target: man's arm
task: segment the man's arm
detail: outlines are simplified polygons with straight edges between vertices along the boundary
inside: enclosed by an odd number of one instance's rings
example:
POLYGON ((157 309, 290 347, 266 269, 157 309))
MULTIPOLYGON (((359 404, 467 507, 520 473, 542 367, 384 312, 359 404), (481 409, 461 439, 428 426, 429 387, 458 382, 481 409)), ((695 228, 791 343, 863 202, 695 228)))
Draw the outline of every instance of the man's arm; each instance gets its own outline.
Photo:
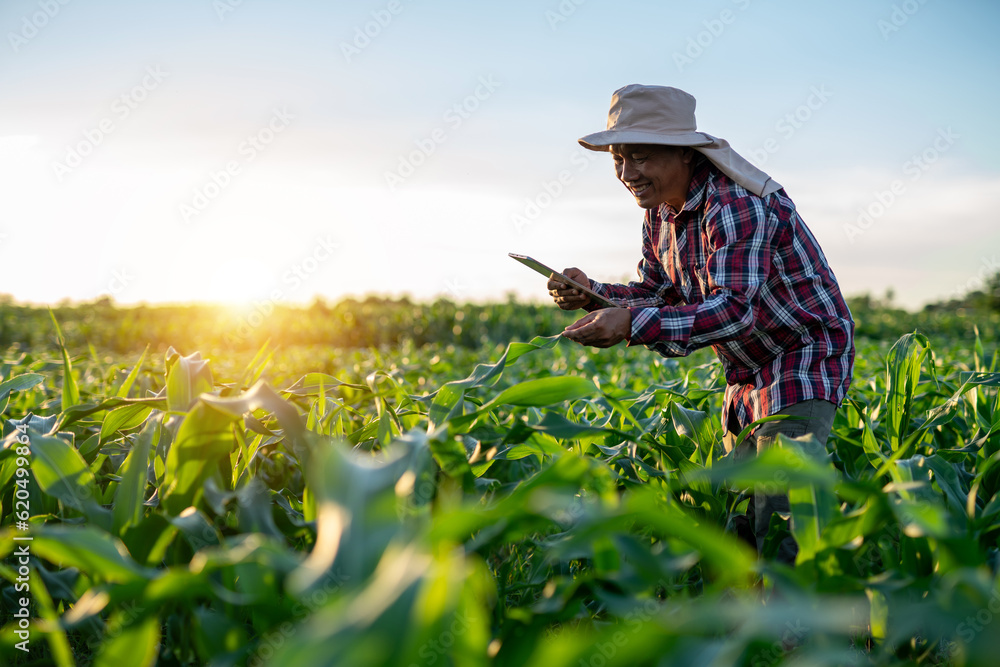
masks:
POLYGON ((566 275, 580 282, 590 285, 592 290, 627 306, 620 308, 606 308, 592 302, 577 291, 564 289, 565 285, 550 280, 549 289, 556 302, 563 309, 570 310, 582 307, 591 313, 564 329, 562 335, 583 345, 598 347, 610 347, 624 340, 629 341, 632 330, 632 311, 645 307, 656 309, 665 305, 680 303, 681 298, 662 265, 652 239, 659 239, 662 221, 654 218, 652 212, 648 212, 643 227, 642 259, 637 270, 640 279, 626 285, 602 283, 588 279, 584 273, 574 268, 563 271, 566 275))
MULTIPOLYGON (((654 218, 653 211, 648 211, 643 225, 642 242, 642 257, 637 267, 638 280, 630 282, 626 285, 591 281, 591 287, 594 291, 627 307, 660 307, 679 303, 681 298, 664 268, 658 256, 660 231, 664 222, 654 218)), ((589 311, 597 307, 588 307, 589 311)))
POLYGON ((644 344, 666 356, 683 356, 698 348, 746 336, 754 327, 754 301, 769 275, 772 259, 773 222, 768 219, 762 200, 756 197, 742 197, 723 207, 708 219, 703 233, 707 235, 708 255, 706 265, 694 278, 700 281, 707 296, 702 303, 678 306, 631 308, 631 331, 630 344, 644 344))

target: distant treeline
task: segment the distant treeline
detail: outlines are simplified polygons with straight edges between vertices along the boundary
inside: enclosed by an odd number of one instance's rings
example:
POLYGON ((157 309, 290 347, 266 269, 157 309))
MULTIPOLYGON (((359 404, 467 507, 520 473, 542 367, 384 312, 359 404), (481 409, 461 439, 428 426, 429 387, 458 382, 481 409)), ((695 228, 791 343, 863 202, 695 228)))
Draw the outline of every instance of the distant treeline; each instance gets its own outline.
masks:
MULTIPOLYGON (((468 347, 556 334, 575 318, 552 305, 515 303, 459 304, 444 299, 422 304, 405 299, 368 298, 362 300, 346 299, 334 304, 318 300, 309 306, 265 303, 246 309, 201 305, 154 305, 120 306, 107 299, 89 303, 53 306, 52 311, 61 328, 68 349, 78 353, 92 346, 97 350, 122 353, 142 351, 148 344, 154 352, 168 348, 231 351, 257 350, 266 340, 277 346, 331 346, 343 348, 388 347, 408 341, 418 345, 443 342, 468 347)), ((55 347, 56 335, 48 307, 22 305, 0 300, 0 347, 17 343, 32 350, 55 347)))
MULTIPOLYGON (((70 350, 80 353, 91 347, 106 352, 134 353, 148 346, 160 353, 169 346, 188 350, 241 351, 258 349, 267 339, 277 346, 332 346, 342 348, 387 347, 409 342, 418 346, 431 342, 470 347, 499 344, 557 333, 582 313, 566 313, 550 304, 527 304, 514 301, 484 304, 458 304, 446 299, 423 303, 402 299, 370 297, 362 300, 348 299, 332 304, 320 300, 307 307, 264 303, 246 311, 202 305, 151 306, 118 306, 108 299, 87 303, 51 307, 70 350)), ((1000 312, 959 302, 933 305, 915 314, 892 306, 890 301, 863 296, 848 300, 861 337, 894 340, 904 333, 916 330, 941 341, 973 340, 977 326, 984 343, 992 347, 1000 336, 1000 312)), ((28 349, 47 349, 56 346, 55 330, 47 307, 20 305, 6 298, 0 300, 0 348, 16 344, 28 349)))

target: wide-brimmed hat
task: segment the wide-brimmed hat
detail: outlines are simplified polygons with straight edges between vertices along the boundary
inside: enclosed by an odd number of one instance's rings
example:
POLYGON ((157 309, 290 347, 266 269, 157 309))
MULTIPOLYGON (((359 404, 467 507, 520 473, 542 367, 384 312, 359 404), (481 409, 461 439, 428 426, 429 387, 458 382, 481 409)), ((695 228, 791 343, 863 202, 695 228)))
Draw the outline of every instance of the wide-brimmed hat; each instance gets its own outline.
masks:
POLYGON ((617 144, 646 144, 691 147, 703 154, 721 171, 747 190, 759 196, 765 196, 783 187, 733 150, 727 141, 697 130, 695 115, 696 100, 692 95, 674 87, 632 84, 616 90, 612 97, 606 130, 587 135, 579 139, 579 143, 586 148, 597 151, 609 151, 611 146, 617 144))

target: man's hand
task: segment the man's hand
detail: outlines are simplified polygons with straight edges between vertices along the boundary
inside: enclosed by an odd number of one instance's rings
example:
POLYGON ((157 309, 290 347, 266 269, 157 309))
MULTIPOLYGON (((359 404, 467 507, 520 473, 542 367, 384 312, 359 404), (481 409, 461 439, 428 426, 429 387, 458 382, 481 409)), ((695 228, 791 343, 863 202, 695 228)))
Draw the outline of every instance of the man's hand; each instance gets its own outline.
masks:
MULTIPOLYGON (((590 301, 590 297, 578 290, 551 277, 546 287, 556 303, 562 310, 573 310, 585 307, 590 301)), ((577 268, 573 267, 563 270, 562 274, 580 284, 590 287, 590 282, 586 274, 577 268)))
POLYGON ((606 308, 589 314, 569 326, 562 332, 563 336, 581 344, 601 348, 610 347, 626 339, 631 331, 631 311, 626 308, 606 308))

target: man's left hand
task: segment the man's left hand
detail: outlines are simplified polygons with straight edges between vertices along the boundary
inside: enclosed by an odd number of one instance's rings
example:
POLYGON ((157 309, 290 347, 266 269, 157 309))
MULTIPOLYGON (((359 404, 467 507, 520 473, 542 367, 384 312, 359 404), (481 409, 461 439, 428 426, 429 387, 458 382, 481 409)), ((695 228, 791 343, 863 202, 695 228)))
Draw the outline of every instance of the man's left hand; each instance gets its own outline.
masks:
POLYGON ((631 311, 626 308, 608 308, 592 312, 569 326, 562 332, 563 336, 584 345, 602 348, 610 347, 626 339, 631 331, 631 311))

